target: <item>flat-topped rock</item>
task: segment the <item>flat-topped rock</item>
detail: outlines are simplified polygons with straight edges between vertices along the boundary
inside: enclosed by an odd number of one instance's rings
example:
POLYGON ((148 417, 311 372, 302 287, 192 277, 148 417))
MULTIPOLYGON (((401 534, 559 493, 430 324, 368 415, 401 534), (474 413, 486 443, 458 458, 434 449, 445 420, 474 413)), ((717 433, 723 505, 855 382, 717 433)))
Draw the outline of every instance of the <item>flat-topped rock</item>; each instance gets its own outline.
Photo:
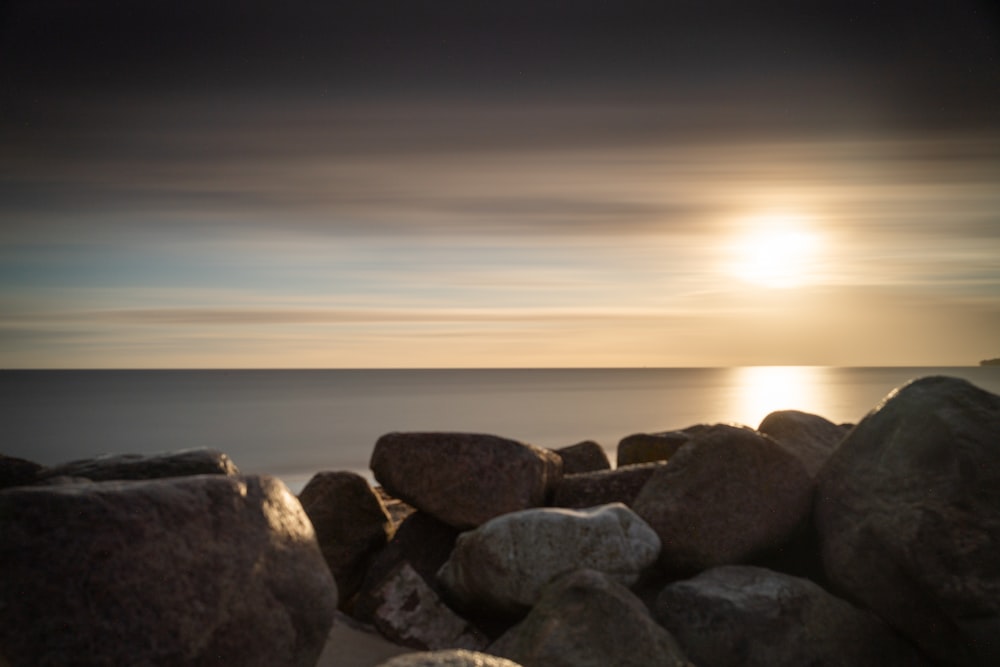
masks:
POLYGON ((552 450, 562 458, 562 470, 564 475, 575 474, 610 469, 610 462, 602 446, 594 441, 584 441, 576 444, 552 450))
POLYGON ((122 481, 15 488, 0 492, 0 649, 9 665, 172 665, 313 666, 321 653, 337 606, 336 587, 316 543, 312 525, 296 499, 279 480, 268 477, 206 475, 144 481, 122 481))
POLYGON ((492 435, 461 433, 388 433, 377 440, 371 459, 371 467, 376 479, 390 494, 459 529, 472 528, 503 514, 543 505, 551 488, 562 476, 561 459, 555 452, 492 435))
POLYGON ((556 507, 585 508, 617 502, 630 506, 646 483, 656 470, 666 465, 665 461, 629 465, 611 470, 602 470, 580 474, 564 475, 555 488, 549 504, 556 507))
POLYGON ((229 475, 240 475, 238 468, 226 454, 218 450, 198 448, 152 454, 133 454, 107 455, 74 461, 46 468, 38 473, 39 479, 62 477, 72 477, 85 478, 95 481, 152 479, 210 474, 229 475))

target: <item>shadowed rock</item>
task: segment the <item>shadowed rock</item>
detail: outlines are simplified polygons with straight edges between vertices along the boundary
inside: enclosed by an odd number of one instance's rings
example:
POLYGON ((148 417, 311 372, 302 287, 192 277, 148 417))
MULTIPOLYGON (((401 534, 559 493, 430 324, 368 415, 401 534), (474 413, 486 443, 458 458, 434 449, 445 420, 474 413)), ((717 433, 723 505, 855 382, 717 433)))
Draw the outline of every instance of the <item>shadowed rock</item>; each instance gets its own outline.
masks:
POLYGON ((0 648, 10 665, 176 665, 313 666, 321 653, 336 610, 337 590, 315 541, 312 526, 297 500, 280 481, 267 477, 234 477, 213 475, 158 480, 15 488, 0 493, 0 648))
POLYGON ((769 413, 760 424, 758 431, 772 437, 783 447, 802 461, 811 476, 815 476, 826 461, 849 431, 850 427, 835 424, 820 416, 793 410, 785 410, 769 413))
POLYGON ((322 472, 314 475, 298 496, 315 529, 316 538, 327 564, 337 583, 342 608, 346 605, 361 586, 368 560, 379 549, 387 543, 392 531, 392 522, 381 500, 365 479, 356 473, 343 471, 339 472, 322 472))
POLYGON ((696 664, 717 667, 797 667, 804 665, 819 667, 914 667, 926 664, 914 649, 871 612, 861 610, 823 590, 813 582, 760 568, 744 566, 726 566, 708 570, 691 579, 674 583, 663 589, 656 602, 655 618, 675 637, 689 659, 696 664))
POLYGON ((492 435, 461 433, 390 433, 378 439, 371 458, 371 468, 377 480, 389 493, 451 525, 461 529, 473 528, 499 515, 544 504, 550 489, 561 476, 561 459, 554 452, 492 435))
POLYGON ((697 424, 689 429, 655 433, 638 433, 625 437, 619 442, 617 450, 617 468, 638 464, 666 461, 682 446, 688 442, 694 434, 706 427, 697 424))
POLYGON ((660 561, 666 573, 675 576, 689 575, 714 566, 737 563, 786 542, 808 516, 811 505, 813 485, 802 463, 771 439, 750 429, 717 424, 700 432, 672 456, 668 464, 654 473, 633 503, 633 509, 657 532, 663 544, 660 561))
POLYGON ((1000 665, 1000 505, 1000 397, 957 378, 929 377, 912 382, 891 394, 853 429, 819 473, 815 516, 824 562, 831 583, 875 611, 941 665, 1000 665))
POLYGON ((451 557, 439 572, 439 579, 463 608, 487 607, 503 614, 518 615, 535 603, 544 587, 556 577, 579 568, 589 568, 605 572, 614 579, 626 585, 636 583, 643 569, 655 563, 660 547, 658 536, 636 514, 622 504, 612 504, 585 510, 571 510, 551 508, 535 509, 504 515, 459 536, 451 557))
POLYGON ((35 483, 37 474, 45 468, 41 465, 32 461, 0 454, 0 489, 18 486, 29 485, 35 483))
POLYGON ((604 450, 598 443, 591 441, 585 441, 577 444, 553 450, 561 458, 563 475, 575 474, 610 469, 610 463, 604 450))
POLYGON ((145 455, 136 454, 108 455, 70 462, 47 468, 39 473, 39 479, 59 477, 81 477, 96 481, 123 480, 140 480, 212 474, 235 476, 240 474, 238 468, 224 452, 208 449, 189 449, 179 451, 145 455))
POLYGON ((644 604, 624 586, 606 575, 592 570, 579 570, 560 578, 545 588, 543 595, 528 615, 487 649, 489 653, 514 660, 527 667, 647 667, 654 665, 665 667, 691 667, 674 638, 651 618, 644 604))
POLYGON ((549 504, 556 507, 583 508, 618 502, 630 506, 643 487, 655 471, 664 466, 666 462, 655 462, 646 464, 634 464, 612 470, 605 470, 564 476, 556 487, 549 504))

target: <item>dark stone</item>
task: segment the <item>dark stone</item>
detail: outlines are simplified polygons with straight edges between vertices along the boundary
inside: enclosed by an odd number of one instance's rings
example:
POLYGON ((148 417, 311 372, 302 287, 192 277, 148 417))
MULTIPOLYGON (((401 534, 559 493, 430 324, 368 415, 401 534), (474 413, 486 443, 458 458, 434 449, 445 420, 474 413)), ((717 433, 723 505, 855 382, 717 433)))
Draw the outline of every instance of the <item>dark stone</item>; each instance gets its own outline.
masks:
POLYGON ((378 439, 371 460, 371 468, 377 480, 392 495, 459 529, 474 528, 497 515, 543 505, 550 490, 561 476, 561 459, 554 452, 492 435, 461 433, 390 433, 378 439))
POLYGON ((643 464, 635 464, 616 469, 569 475, 564 476, 556 487, 550 502, 551 506, 573 508, 584 508, 618 502, 631 506, 635 498, 655 471, 666 465, 665 461, 643 464))
POLYGON ((691 439, 692 434, 684 430, 656 433, 639 433, 627 436, 619 442, 617 450, 617 468, 639 464, 667 461, 677 450, 691 439))
POLYGON ((813 484, 801 462, 771 439, 750 429, 717 424, 699 433, 673 455, 668 464, 654 473, 633 503, 633 508, 659 535, 663 544, 660 562, 667 574, 685 576, 718 565, 739 563, 786 542, 808 518, 812 500, 813 484))
POLYGON ((488 648, 486 652, 516 661, 528 667, 540 666, 553 667, 646 667, 653 665, 668 667, 690 667, 673 637, 653 620, 644 604, 624 586, 605 575, 591 570, 578 570, 555 581, 547 587, 541 598, 525 619, 513 627, 488 648))
POLYGON ((341 608, 345 608, 361 585, 369 559, 387 543, 392 531, 392 522, 381 500, 364 478, 354 472, 322 472, 315 475, 301 491, 298 498, 316 530, 316 538, 327 564, 337 583, 341 608))
POLYGON ((461 649, 445 650, 403 654, 381 663, 376 667, 523 667, 512 661, 478 652, 461 649))
POLYGON ((258 666, 289 665, 314 667, 331 627, 337 600, 336 587, 315 541, 312 526, 297 500, 280 481, 269 477, 236 477, 212 475, 145 481, 110 482, 8 489, 0 493, 0 642, 3 658, 11 665, 231 665, 258 666))
POLYGON ((0 489, 28 485, 35 483, 37 474, 43 470, 43 466, 32 461, 0 454, 0 489))
POLYGON ((815 476, 826 461, 846 435, 851 428, 835 424, 820 416, 793 410, 786 410, 769 413, 760 424, 758 431, 772 437, 783 447, 802 461, 811 476, 815 476))
POLYGON ((815 520, 820 537, 824 564, 833 586, 872 609, 941 665, 1000 665, 1000 461, 1000 397, 958 378, 927 377, 913 382, 892 393, 858 424, 819 473, 815 520))
POLYGON ((553 450, 562 460, 562 467, 563 475, 577 474, 610 469, 610 463, 604 450, 599 443, 591 441, 585 441, 577 444, 553 450))
POLYGON ((717 667, 798 667, 802 665, 852 667, 914 667, 926 664, 912 647, 876 616, 830 594, 811 581, 749 566, 725 566, 705 571, 694 578, 667 585, 657 599, 655 615, 662 625, 675 637, 689 659, 696 664, 717 667))
POLYGON ((132 454, 116 455, 108 455, 70 462, 47 468, 38 475, 42 479, 64 476, 85 478, 95 481, 124 480, 141 480, 211 474, 228 475, 232 476, 239 475, 239 470, 224 452, 207 449, 190 449, 147 455, 132 454))

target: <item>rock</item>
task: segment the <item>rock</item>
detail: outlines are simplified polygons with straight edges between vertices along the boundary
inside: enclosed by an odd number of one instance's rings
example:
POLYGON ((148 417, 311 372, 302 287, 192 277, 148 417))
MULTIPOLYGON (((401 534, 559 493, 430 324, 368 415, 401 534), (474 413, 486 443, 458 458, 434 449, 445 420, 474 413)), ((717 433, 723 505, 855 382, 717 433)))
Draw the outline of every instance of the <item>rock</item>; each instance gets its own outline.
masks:
POLYGON ((40 479, 63 476, 86 478, 95 481, 122 480, 138 480, 213 474, 234 476, 240 474, 236 466, 224 452, 208 449, 190 449, 147 455, 134 454, 108 455, 75 461, 47 468, 38 474, 40 479))
POLYGON ((523 667, 519 664, 506 659, 478 652, 460 649, 403 654, 381 663, 376 667, 523 667))
POLYGON ((0 489, 18 486, 29 485, 35 483, 37 474, 43 470, 43 466, 32 461, 0 454, 0 489))
POLYGON ((523 613, 536 602, 543 588, 556 577, 579 568, 598 569, 627 586, 635 583, 643 570, 655 562, 660 548, 658 536, 636 514, 622 504, 612 504, 585 510, 574 510, 550 508, 526 510, 501 516, 459 536, 452 554, 439 573, 440 580, 462 608, 478 606, 490 608, 501 614, 517 615, 523 613))
POLYGON ((653 620, 643 603, 624 586, 607 575, 591 570, 578 570, 560 578, 547 587, 538 602, 525 619, 511 629, 487 649, 489 653, 511 659, 528 667, 604 667, 611 665, 618 667, 646 667, 653 665, 668 667, 690 666, 673 637, 653 620))
POLYGON ((553 452, 496 436, 464 433, 390 433, 378 439, 371 460, 371 468, 377 480, 389 493, 459 529, 473 528, 496 516, 544 504, 550 489, 561 476, 561 459, 553 452))
POLYGON ((750 429, 717 424, 697 434, 673 455, 667 465, 653 474, 633 503, 633 509, 657 532, 663 544, 660 561, 665 572, 673 576, 682 576, 720 565, 737 563, 786 542, 809 515, 812 499, 813 485, 802 463, 771 439, 750 429))
POLYGON ((373 594, 387 576, 405 562, 415 570, 439 596, 445 591, 437 584, 436 573, 449 558, 459 531, 423 512, 417 511, 408 516, 398 527, 390 542, 373 558, 368 567, 352 613, 362 621, 371 622, 375 608, 378 603, 373 594))
POLYGON ((781 446, 794 455, 804 464, 810 476, 815 476, 819 470, 846 435, 850 429, 832 422, 820 416, 793 410, 784 410, 769 413, 760 424, 758 431, 774 438, 781 446))
POLYGON ((368 560, 387 543, 392 531, 392 522, 382 502, 363 477, 355 473, 343 471, 339 472, 322 472, 314 475, 299 495, 299 500, 315 529, 317 541, 338 588, 341 608, 344 608, 361 586, 368 560))
POLYGON ((610 469, 610 463, 604 450, 598 443, 591 441, 585 441, 577 444, 553 450, 561 458, 563 475, 575 474, 610 469))
POLYGON ((617 467, 646 463, 666 461, 682 446, 690 440, 693 434, 685 430, 654 433, 640 433, 631 435, 624 438, 619 442, 617 450, 617 467))
POLYGON ((957 378, 927 377, 913 382, 893 392, 858 424, 839 446, 819 475, 815 519, 821 542, 823 561, 832 584, 876 612, 941 665, 1000 665, 1000 497, 1000 397, 957 378))
POLYGON ((419 649, 463 648, 476 650, 484 648, 489 643, 487 638, 443 603, 437 594, 409 564, 404 562, 383 579, 372 595, 374 601, 373 624, 385 638, 397 644, 419 649))
POLYGON ((336 587, 316 544, 312 526, 297 500, 280 481, 269 477, 234 477, 213 475, 156 480, 13 488, 0 493, 0 648, 9 665, 182 665, 315 665, 330 630, 337 600, 336 587))
POLYGON ((655 471, 667 464, 663 461, 645 464, 634 464, 612 470, 604 470, 587 473, 565 475, 556 487, 549 504, 557 507, 584 508, 617 502, 630 506, 642 488, 655 471))
POLYGON ((656 602, 655 617, 676 639, 689 659, 696 664, 717 667, 798 667, 802 665, 833 667, 862 667, 915 666, 925 664, 915 650, 872 613, 861 610, 827 592, 811 581, 749 566, 725 566, 705 571, 692 579, 672 583, 663 589, 656 602))

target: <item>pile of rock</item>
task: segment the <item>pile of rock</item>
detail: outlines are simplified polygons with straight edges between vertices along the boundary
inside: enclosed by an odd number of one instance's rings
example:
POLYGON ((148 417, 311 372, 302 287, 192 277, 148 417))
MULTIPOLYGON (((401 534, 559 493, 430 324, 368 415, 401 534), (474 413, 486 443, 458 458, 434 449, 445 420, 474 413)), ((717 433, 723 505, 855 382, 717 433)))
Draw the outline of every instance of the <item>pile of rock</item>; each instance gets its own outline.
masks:
POLYGON ((229 664, 312 664, 337 607, 396 643, 419 650, 387 662, 384 667, 558 665, 1000 665, 1000 398, 959 379, 932 376, 895 391, 853 428, 792 410, 769 415, 757 430, 725 424, 625 437, 614 470, 596 442, 550 451, 487 434, 391 433, 377 441, 370 464, 379 488, 350 472, 319 473, 295 499, 275 480, 243 477, 225 465, 190 476, 148 481, 87 483, 87 466, 43 469, 22 461, 0 459, 0 483, 18 487, 0 493, 0 656, 13 665, 58 663, 63 656, 94 656, 93 663, 206 664, 225 654, 229 664), (238 642, 251 647, 231 658, 238 642))

